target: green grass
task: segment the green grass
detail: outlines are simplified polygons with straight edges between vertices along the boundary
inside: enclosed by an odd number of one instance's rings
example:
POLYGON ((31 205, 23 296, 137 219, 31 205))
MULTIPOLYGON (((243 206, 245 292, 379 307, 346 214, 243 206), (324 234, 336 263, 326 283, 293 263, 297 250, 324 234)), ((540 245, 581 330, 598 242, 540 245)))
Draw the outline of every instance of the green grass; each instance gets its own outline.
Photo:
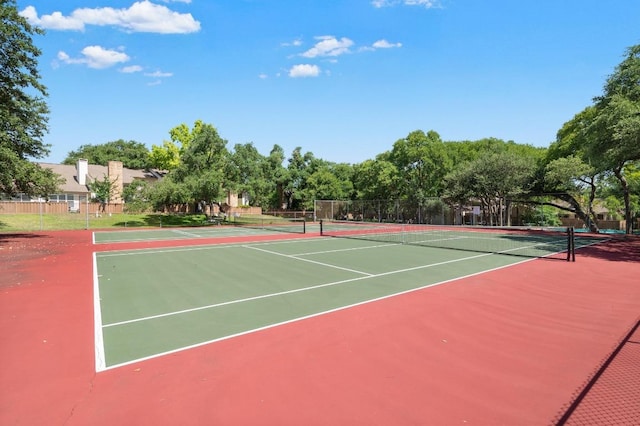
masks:
POLYGON ((70 213, 64 214, 0 214, 0 232, 27 231, 68 230, 93 229, 124 228, 129 227, 159 227, 200 226, 207 221, 204 214, 184 215, 152 214, 104 214, 99 216, 70 213))
MULTIPOLYGON (((155 213, 133 214, 126 213, 116 214, 89 215, 73 213, 64 213, 62 214, 0 214, 0 232, 32 231, 68 230, 121 228, 168 227, 202 226, 208 224, 206 214, 165 214, 155 213)), ((260 219, 273 218, 272 216, 260 215, 242 215, 242 219, 251 219, 256 220, 260 219)), ((242 223, 241 219, 230 216, 225 223, 234 224, 235 222, 242 223)))

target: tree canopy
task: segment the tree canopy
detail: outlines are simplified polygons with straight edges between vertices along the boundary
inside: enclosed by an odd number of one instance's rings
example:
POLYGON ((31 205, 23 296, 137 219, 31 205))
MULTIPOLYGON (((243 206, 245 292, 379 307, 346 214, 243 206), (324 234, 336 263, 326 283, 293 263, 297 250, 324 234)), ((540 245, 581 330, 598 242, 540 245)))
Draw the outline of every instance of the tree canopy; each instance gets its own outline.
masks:
POLYGON ((615 68, 614 72, 607 80, 604 86, 603 94, 595 99, 595 115, 587 131, 590 137, 588 148, 592 158, 597 159, 596 167, 600 170, 613 173, 619 184, 623 198, 627 228, 627 233, 631 231, 633 213, 632 196, 627 177, 627 167, 640 159, 640 45, 636 45, 627 49, 624 60, 615 68))
POLYGON ((86 159, 90 164, 94 164, 106 166, 109 161, 121 161, 124 167, 134 169, 147 169, 150 165, 149 152, 146 146, 139 142, 131 141, 120 140, 100 144, 92 145, 88 144, 80 146, 77 150, 69 152, 63 163, 71 165, 76 164, 79 159, 86 159))
POLYGON ((19 15, 14 0, 0 2, 0 15, 2 22, 0 26, 0 90, 0 193, 14 194, 18 193, 45 196, 55 191, 60 183, 59 178, 50 171, 30 162, 28 158, 41 158, 49 154, 49 146, 43 143, 42 139, 48 130, 48 106, 45 99, 48 95, 46 87, 41 83, 41 77, 38 68, 38 58, 42 52, 34 45, 32 36, 44 34, 43 30, 31 26, 26 19, 19 15))
MULTIPOLYGON (((137 142, 120 140, 100 145, 83 145, 64 161, 72 164, 82 157, 95 164, 105 164, 109 160, 121 160, 127 168, 157 167, 168 171, 167 178, 154 187, 146 188, 144 196, 126 193, 127 198, 139 201, 149 199, 157 208, 190 204, 209 205, 220 204, 229 191, 248 195, 249 203, 268 209, 311 209, 317 199, 336 199, 399 200, 436 211, 442 208, 442 198, 453 204, 481 204, 486 222, 492 224, 509 223, 511 204, 547 205, 573 213, 593 231, 598 231, 595 202, 608 206, 613 215, 625 215, 628 233, 640 209, 640 44, 627 49, 622 61, 605 82, 602 94, 562 126, 548 149, 490 137, 474 141, 443 141, 435 130, 416 130, 394 142, 389 150, 357 164, 336 163, 324 160, 298 146, 287 156, 283 148, 276 144, 268 155, 262 155, 253 143, 235 144, 231 150, 213 125, 198 120, 190 127, 183 123, 169 130, 170 140, 149 150, 137 142)), ((1 96, 9 101, 2 104, 2 132, 0 142, 0 182, 3 192, 44 192, 53 190, 55 179, 24 159, 48 152, 40 139, 46 127, 46 105, 41 97, 30 97, 20 90, 29 86, 44 97, 47 91, 39 82, 35 59, 40 53, 31 43, 30 34, 40 33, 18 16, 12 1, 1 10, 12 24, 2 28, 2 41, 9 54, 3 67, 1 96), (11 51, 14 44, 24 47, 19 51, 11 51)))

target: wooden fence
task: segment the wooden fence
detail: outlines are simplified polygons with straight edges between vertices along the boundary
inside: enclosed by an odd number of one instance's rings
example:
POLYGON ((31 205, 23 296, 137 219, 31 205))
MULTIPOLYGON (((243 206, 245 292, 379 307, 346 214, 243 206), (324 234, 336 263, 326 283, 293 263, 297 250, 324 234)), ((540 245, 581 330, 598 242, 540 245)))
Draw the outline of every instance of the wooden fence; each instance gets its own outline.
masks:
MULTIPOLYGON (((78 210, 71 212, 70 211, 68 202, 30 202, 8 201, 0 201, 0 215, 5 214, 86 214, 88 206, 89 214, 114 214, 123 213, 124 204, 108 204, 104 207, 99 203, 81 203, 76 204, 78 210)), ((231 207, 228 215, 258 215, 262 214, 262 207, 231 207)), ((217 206, 214 210, 214 214, 218 213, 217 206)))
MULTIPOLYGON (((604 229, 619 230, 625 230, 626 224, 626 220, 598 220, 596 223, 600 229, 604 229)), ((582 220, 574 218, 561 218, 561 222, 563 226, 571 226, 577 228, 584 228, 585 224, 582 220)))
MULTIPOLYGON (((27 202, 5 201, 0 201, 0 215, 5 214, 62 214, 71 213, 67 202, 27 202)), ((78 210, 72 214, 86 214, 89 208, 89 214, 115 213, 123 213, 124 204, 109 204, 103 207, 100 203, 78 203, 78 210)))

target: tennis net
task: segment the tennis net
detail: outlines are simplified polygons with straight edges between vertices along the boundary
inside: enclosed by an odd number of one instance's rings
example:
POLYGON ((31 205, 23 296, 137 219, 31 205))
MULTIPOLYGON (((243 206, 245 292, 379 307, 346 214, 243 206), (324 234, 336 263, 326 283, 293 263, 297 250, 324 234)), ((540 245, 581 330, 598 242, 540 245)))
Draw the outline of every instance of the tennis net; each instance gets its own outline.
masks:
POLYGON ((242 227, 265 230, 303 234, 306 233, 306 222, 304 218, 284 218, 272 216, 251 217, 249 216, 241 216, 232 218, 231 224, 242 227))
POLYGON ((428 225, 322 220, 320 224, 321 235, 333 237, 360 239, 389 243, 407 244, 484 253, 492 253, 537 258, 549 258, 575 261, 574 236, 572 228, 517 227, 481 227, 428 225))

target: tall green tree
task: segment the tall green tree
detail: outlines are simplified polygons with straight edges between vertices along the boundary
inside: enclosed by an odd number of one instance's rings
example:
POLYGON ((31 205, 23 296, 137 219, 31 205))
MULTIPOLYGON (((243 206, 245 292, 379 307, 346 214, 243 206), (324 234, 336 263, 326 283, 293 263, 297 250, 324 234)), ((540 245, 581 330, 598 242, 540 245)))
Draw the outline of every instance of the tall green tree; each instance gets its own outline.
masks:
POLYGON ((443 178, 451 170, 452 164, 447 154, 447 150, 438 133, 432 130, 426 133, 419 130, 410 133, 407 137, 396 141, 391 152, 390 159, 399 171, 401 178, 401 196, 408 200, 414 200, 421 205, 427 198, 440 196, 443 190, 443 178))
POLYGON ((593 233, 599 231, 593 208, 597 187, 597 180, 598 172, 594 168, 576 156, 570 155, 551 161, 546 165, 544 178, 546 187, 552 192, 548 193, 555 199, 562 199, 568 205, 562 205, 554 201, 545 201, 538 204, 549 205, 573 213, 584 222, 593 233))
POLYGON ((81 146, 76 150, 69 152, 62 164, 75 165, 79 159, 87 159, 90 164, 94 164, 106 166, 109 161, 122 161, 124 168, 137 169, 145 169, 149 168, 149 150, 144 144, 134 141, 127 141, 121 139, 97 145, 86 144, 81 146))
POLYGON ((396 199, 400 196, 399 188, 400 176, 397 168, 389 159, 389 152, 378 155, 374 160, 367 160, 354 166, 353 178, 355 194, 356 199, 371 200, 379 200, 396 199))
POLYGON ((153 144, 149 157, 149 162, 152 167, 164 170, 174 170, 180 166, 181 155, 184 154, 192 142, 204 128, 205 124, 202 120, 196 120, 191 130, 185 123, 183 123, 173 128, 169 132, 171 139, 168 141, 164 140, 162 146, 153 144))
POLYGON ((627 49, 625 57, 605 83, 603 95, 595 99, 596 116, 588 130, 591 136, 589 147, 592 157, 598 160, 598 168, 612 172, 618 181, 622 192, 625 210, 626 232, 631 234, 633 214, 631 198, 631 190, 627 178, 627 166, 640 159, 640 45, 635 45, 627 49))
POLYGON ((169 174, 170 179, 175 183, 184 185, 188 190, 192 202, 207 205, 213 212, 213 206, 220 204, 229 185, 229 153, 226 147, 227 141, 221 138, 214 126, 209 124, 203 124, 197 134, 181 157, 179 166, 169 174))
POLYGON ((444 180, 447 188, 445 195, 450 201, 465 203, 471 199, 479 199, 482 205, 486 222, 492 225, 507 225, 510 218, 507 201, 516 197, 526 192, 530 183, 535 170, 535 162, 533 158, 508 152, 497 153, 493 152, 487 152, 476 160, 466 163, 446 176, 444 180))
POLYGON ((230 170, 229 180, 231 186, 227 189, 233 189, 239 193, 247 193, 249 196, 250 204, 257 206, 267 206, 271 198, 271 193, 276 190, 275 182, 269 178, 267 174, 269 169, 267 164, 268 159, 259 153, 252 143, 245 144, 236 144, 230 156, 229 162, 230 170))
POLYGON ((274 143, 274 145, 268 156, 263 164, 263 175, 267 181, 271 183, 272 189, 269 193, 268 199, 263 207, 267 207, 273 209, 280 209, 284 208, 284 188, 288 179, 288 172, 284 164, 286 157, 284 150, 280 145, 274 143))
POLYGON ((14 194, 21 193, 45 196, 57 190, 60 178, 48 169, 44 169, 29 161, 29 158, 42 158, 49 153, 49 146, 43 143, 42 139, 48 130, 48 106, 45 99, 48 95, 45 85, 41 83, 41 76, 38 69, 38 58, 42 52, 34 45, 32 36, 44 34, 43 30, 32 26, 19 14, 14 0, 5 0, 0 3, 0 193, 14 194))
POLYGON ((337 164, 323 161, 316 161, 312 171, 306 179, 306 189, 305 193, 306 197, 303 207, 307 209, 313 208, 313 204, 315 199, 326 200, 342 200, 351 198, 353 191, 352 174, 353 176, 353 168, 350 164, 341 163, 337 164))
POLYGON ((305 193, 307 180, 312 171, 311 166, 315 158, 312 152, 302 153, 302 147, 296 147, 288 160, 287 172, 283 186, 283 192, 284 200, 287 209, 300 209, 304 208, 305 201, 309 201, 305 193))
POLYGON ((589 106, 565 123, 557 133, 556 140, 549 146, 543 167, 542 176, 536 189, 538 193, 547 194, 553 194, 553 198, 538 204, 549 205, 573 213, 584 222, 593 233, 599 231, 593 206, 602 172, 592 165, 598 162, 592 155, 588 148, 591 136, 588 130, 592 124, 596 113, 595 107, 589 106), (559 204, 553 199, 560 199, 566 204, 559 204))

